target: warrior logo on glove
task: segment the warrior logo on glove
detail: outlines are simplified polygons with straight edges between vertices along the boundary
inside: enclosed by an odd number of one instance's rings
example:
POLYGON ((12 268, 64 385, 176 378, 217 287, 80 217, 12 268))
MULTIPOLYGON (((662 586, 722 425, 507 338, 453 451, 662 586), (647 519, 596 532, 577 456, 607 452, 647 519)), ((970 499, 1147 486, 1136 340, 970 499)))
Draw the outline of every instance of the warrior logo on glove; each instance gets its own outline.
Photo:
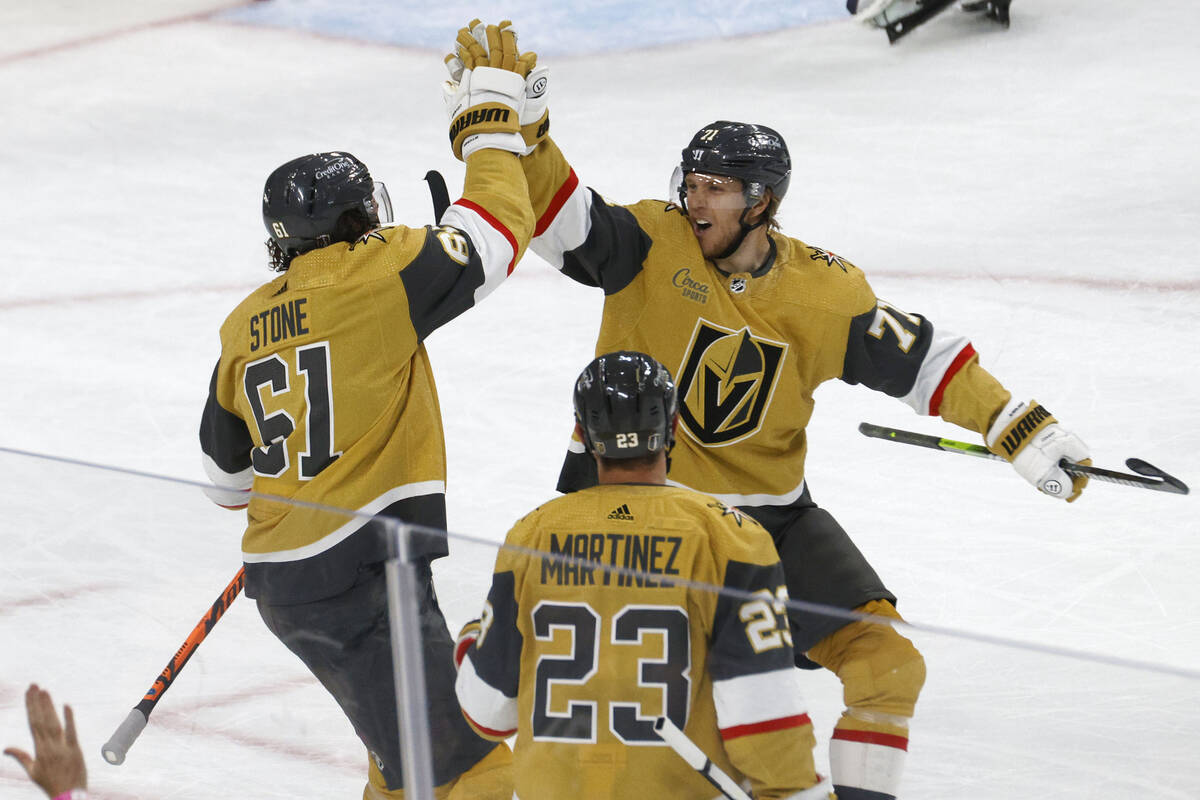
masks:
POLYGON ((1053 417, 1042 405, 1038 404, 1008 429, 1003 439, 999 442, 1008 457, 1012 458, 1021 447, 1025 440, 1047 420, 1053 421, 1053 417))

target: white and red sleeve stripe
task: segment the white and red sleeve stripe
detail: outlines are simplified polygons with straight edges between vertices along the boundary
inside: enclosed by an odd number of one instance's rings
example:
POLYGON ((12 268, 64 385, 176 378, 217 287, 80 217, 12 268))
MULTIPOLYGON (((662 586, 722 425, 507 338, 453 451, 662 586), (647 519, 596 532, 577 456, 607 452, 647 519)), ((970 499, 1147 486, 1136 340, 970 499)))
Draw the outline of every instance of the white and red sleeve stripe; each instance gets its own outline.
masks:
POLYGON ((837 727, 834 732, 829 747, 830 766, 835 786, 859 789, 867 796, 887 800, 896 796, 902 775, 908 743, 907 736, 877 732, 856 730, 837 727))
POLYGON ((918 414, 934 416, 938 415, 946 386, 975 353, 971 343, 964 337, 951 333, 944 333, 935 327, 931 345, 922 362, 912 388, 901 400, 914 409, 918 414))
POLYGON ((811 725, 799 684, 798 673, 794 668, 789 668, 722 680, 713 680, 713 694, 720 734, 725 741, 747 735, 811 725))
POLYGON ((592 193, 580 183, 572 169, 566 180, 555 193, 547 209, 536 222, 533 239, 529 247, 557 270, 563 267, 563 254, 582 245, 590 232, 591 222, 592 193))
POLYGON ((448 208, 441 218, 441 225, 456 228, 466 234, 480 259, 484 275, 484 282, 475 291, 473 301, 477 304, 493 291, 514 269, 519 248, 514 234, 498 219, 483 207, 466 198, 460 198, 448 208))
POLYGON ((469 654, 461 663, 457 677, 455 689, 463 712, 475 727, 488 736, 495 738, 506 738, 516 733, 518 725, 518 702, 516 698, 510 698, 478 676, 469 654))

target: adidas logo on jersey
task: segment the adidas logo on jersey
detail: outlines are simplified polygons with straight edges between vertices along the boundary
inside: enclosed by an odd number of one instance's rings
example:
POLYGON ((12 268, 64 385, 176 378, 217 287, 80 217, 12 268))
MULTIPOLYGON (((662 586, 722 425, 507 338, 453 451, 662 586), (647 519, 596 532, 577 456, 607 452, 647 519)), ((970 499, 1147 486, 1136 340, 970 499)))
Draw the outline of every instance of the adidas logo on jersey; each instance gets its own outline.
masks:
POLYGON ((631 512, 627 504, 623 504, 608 514, 608 519, 622 520, 627 521, 633 521, 634 517, 631 512))

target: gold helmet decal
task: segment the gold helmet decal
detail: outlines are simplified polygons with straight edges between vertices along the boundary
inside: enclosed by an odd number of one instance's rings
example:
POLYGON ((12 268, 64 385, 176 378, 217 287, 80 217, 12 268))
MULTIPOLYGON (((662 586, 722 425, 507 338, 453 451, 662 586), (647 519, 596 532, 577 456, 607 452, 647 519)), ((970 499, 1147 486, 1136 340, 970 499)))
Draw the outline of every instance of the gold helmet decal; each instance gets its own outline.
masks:
POLYGON ((780 365, 786 350, 786 345, 754 336, 747 327, 733 332, 702 319, 697 322, 679 377, 680 416, 686 430, 704 445, 723 445, 745 438, 758 430, 774 389, 780 365))

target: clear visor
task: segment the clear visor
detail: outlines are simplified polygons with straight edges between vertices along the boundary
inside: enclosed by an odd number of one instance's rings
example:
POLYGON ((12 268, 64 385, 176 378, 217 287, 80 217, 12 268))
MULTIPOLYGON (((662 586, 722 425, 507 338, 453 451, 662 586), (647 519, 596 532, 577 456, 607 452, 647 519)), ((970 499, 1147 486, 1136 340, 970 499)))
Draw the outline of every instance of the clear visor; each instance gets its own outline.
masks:
POLYGON ((685 173, 681 166, 677 166, 672 174, 668 197, 674 202, 678 202, 686 213, 689 204, 701 207, 723 209, 741 209, 746 206, 742 182, 737 178, 693 172, 685 173))
POLYGON ((368 211, 374 215, 378 225, 390 225, 393 221, 393 209, 387 189, 384 183, 374 180, 371 199, 367 203, 369 207, 368 211))

